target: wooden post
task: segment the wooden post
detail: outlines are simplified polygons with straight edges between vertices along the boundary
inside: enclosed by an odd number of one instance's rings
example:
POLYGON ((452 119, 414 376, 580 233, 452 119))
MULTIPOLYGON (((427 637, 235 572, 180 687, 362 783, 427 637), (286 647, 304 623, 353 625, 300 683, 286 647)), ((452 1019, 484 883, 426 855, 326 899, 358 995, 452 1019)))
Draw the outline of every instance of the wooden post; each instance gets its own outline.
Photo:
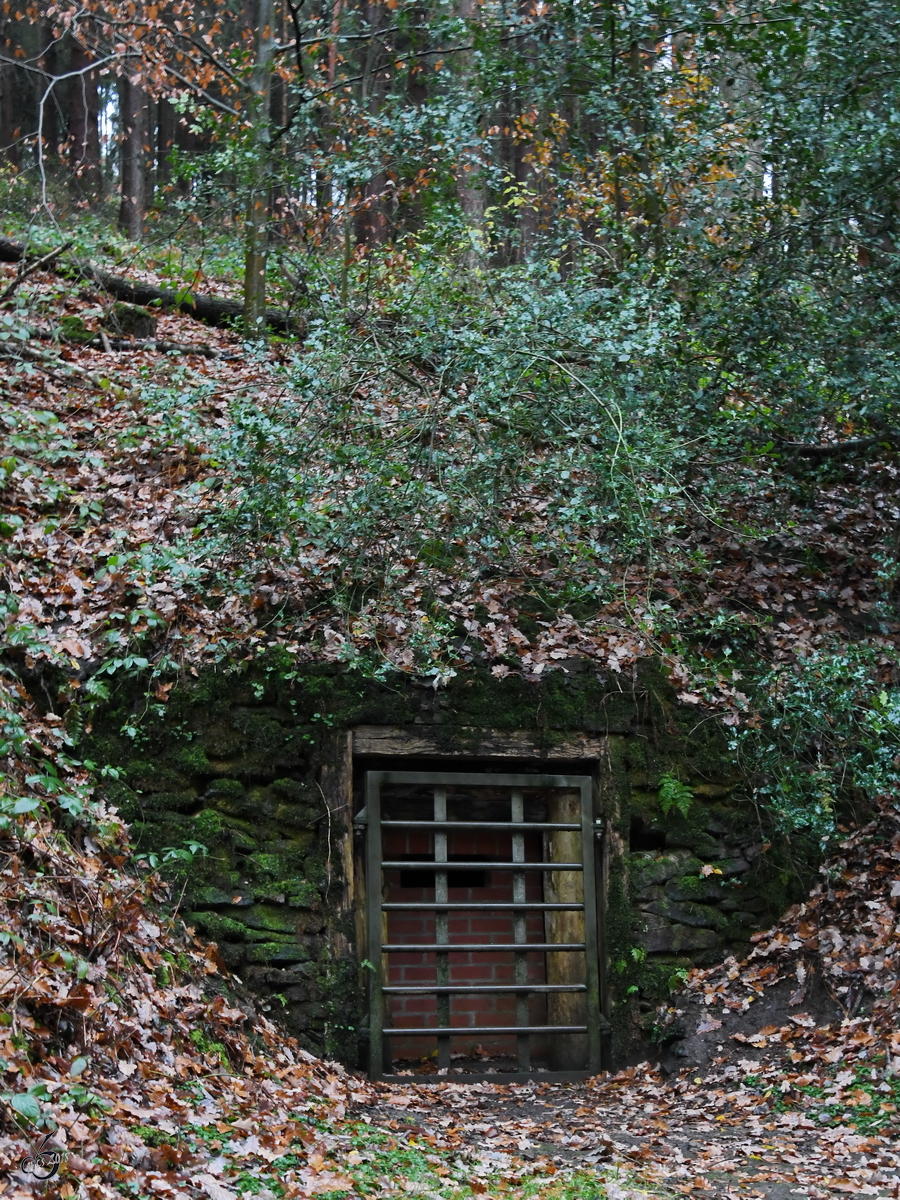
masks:
MULTIPOLYGON (((549 1035, 550 1069, 555 1070, 584 1070, 588 1062, 588 1037, 583 1034, 549 1035)), ((565 992, 548 994, 548 1025, 585 1025, 589 1022, 586 992, 565 992)), ((587 984, 585 955, 573 952, 546 952, 546 975, 548 984, 587 984)), ((555 903, 584 903, 584 880, 582 871, 546 872, 545 901, 555 903)), ((585 942, 585 920, 583 911, 545 913, 546 942, 585 942)), ((582 833, 577 831, 555 831, 547 835, 548 861, 576 862, 582 858, 582 833)), ((580 791, 552 791, 548 802, 548 822, 582 822, 582 804, 580 791)))

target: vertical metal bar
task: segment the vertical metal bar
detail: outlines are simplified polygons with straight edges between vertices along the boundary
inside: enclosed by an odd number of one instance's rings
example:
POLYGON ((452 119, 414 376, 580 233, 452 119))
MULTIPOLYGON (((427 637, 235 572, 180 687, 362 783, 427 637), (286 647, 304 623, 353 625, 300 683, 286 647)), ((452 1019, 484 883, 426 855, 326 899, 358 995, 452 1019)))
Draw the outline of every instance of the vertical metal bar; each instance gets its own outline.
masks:
MULTIPOLYGON (((435 830, 434 836, 435 886, 435 903, 448 903, 448 873, 445 865, 442 871, 437 864, 448 862, 448 832, 435 830)), ((436 951, 436 982, 439 987, 450 985, 449 952, 436 951)), ((435 944, 449 944, 449 913, 437 911, 435 915, 435 944)), ((449 1028, 450 1024, 450 994, 437 994, 437 1027, 449 1028)), ((434 821, 447 821, 447 794, 445 788, 436 788, 434 792, 434 821)), ((450 1035, 438 1035, 438 1069, 448 1070, 450 1066, 450 1035)))
POLYGON ((598 962, 599 966, 599 1000, 602 1023, 601 1042, 601 1070, 611 1070, 611 1037, 609 991, 606 905, 608 882, 608 866, 609 840, 606 834, 606 816, 604 810, 604 793, 602 783, 603 778, 597 770, 594 774, 593 785, 595 864, 598 962))
POLYGON ((382 924, 382 840, 381 835, 380 772, 367 772, 366 779, 367 842, 366 871, 369 979, 370 1045, 369 1071, 372 1078, 377 1078, 385 1071, 383 1031, 384 1023, 384 955, 382 949, 384 938, 382 924))
MULTIPOLYGON (((518 1071, 522 1072, 531 1070, 530 1039, 529 1034, 517 1034, 518 1071)), ((529 1025, 529 1004, 527 990, 516 994, 516 1025, 521 1026, 529 1025)), ((514 825, 524 822, 524 803, 522 790, 516 789, 511 792, 511 820, 514 825)), ((515 982, 524 986, 528 983, 527 964, 527 951, 515 951, 515 982)), ((526 877, 524 871, 514 871, 513 876, 513 903, 524 903, 526 899, 526 877)), ((514 915, 514 943, 527 944, 527 915, 523 912, 514 915)), ((525 863, 524 832, 512 832, 512 861, 525 863)))
POLYGON ((595 1074, 601 1070, 601 1024, 598 939, 594 838, 593 805, 591 780, 585 780, 581 785, 581 804, 583 883, 587 1001, 588 1046, 590 1071, 595 1074))

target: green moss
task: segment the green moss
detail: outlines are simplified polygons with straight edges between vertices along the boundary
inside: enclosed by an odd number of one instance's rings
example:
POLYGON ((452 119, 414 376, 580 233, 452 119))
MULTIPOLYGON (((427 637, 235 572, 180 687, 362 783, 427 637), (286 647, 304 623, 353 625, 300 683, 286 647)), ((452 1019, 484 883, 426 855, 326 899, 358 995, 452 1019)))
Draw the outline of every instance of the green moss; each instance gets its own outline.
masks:
POLYGON ((649 886, 666 882, 683 870, 685 865, 681 859, 675 856, 662 854, 658 855, 645 852, 629 855, 629 872, 632 891, 636 893, 649 886))
POLYGON ((73 314, 66 314, 60 318, 59 325, 60 333, 66 341, 78 344, 88 344, 98 335, 89 328, 81 317, 73 314))
POLYGON ((252 945, 247 948, 247 961, 254 964, 288 965, 296 963, 309 961, 311 956, 305 948, 297 944, 274 942, 266 942, 252 945))
POLYGON ((301 907, 315 910, 320 907, 322 897, 319 888, 310 881, 298 880, 292 880, 286 888, 288 896, 288 904, 292 907, 301 907))
POLYGON ((250 856, 250 861, 253 865, 255 875, 273 879, 277 878, 283 873, 282 864, 282 856, 268 853, 257 853, 250 856))
POLYGON ((207 845, 216 841, 222 836, 226 829, 226 825, 222 818, 221 814, 214 809, 206 808, 195 816, 194 820, 197 839, 207 845))
POLYGON ((184 770, 194 773, 204 774, 211 773, 212 769, 202 745, 195 743, 182 746, 178 749, 175 758, 177 763, 184 770))
POLYGON ((244 798, 246 791, 244 784, 238 780, 226 778, 220 778, 213 781, 207 789, 206 796, 213 799, 221 797, 236 799, 244 798))
POLYGON ((261 904, 252 906, 243 911, 242 920, 247 926, 256 929, 292 934, 296 935, 297 921, 296 913, 278 906, 261 904))
POLYGON ((131 1126, 131 1132, 139 1138, 146 1145, 155 1148, 177 1142, 178 1134, 171 1134, 152 1127, 140 1125, 131 1126))
POLYGON ((648 912, 662 917, 676 924, 715 930, 719 933, 728 926, 728 919, 716 907, 691 901, 676 901, 665 897, 650 903, 647 907, 648 912))
MULTIPOLYGON (((183 772, 176 770, 166 762, 165 758, 161 756, 157 759, 133 758, 125 760, 124 774, 131 787, 140 792, 177 792, 185 790, 189 783, 183 772)), ((114 764, 121 763, 122 759, 110 759, 114 764)))
POLYGON ((193 1029, 190 1035, 190 1040, 203 1054, 212 1055, 218 1059, 227 1070, 231 1065, 227 1052, 223 1043, 211 1039, 201 1029, 193 1029))
MULTIPOLYGON (((187 913, 186 921, 215 941, 235 941, 245 943, 275 941, 273 931, 254 929, 242 921, 221 913, 205 911, 187 913)), ((288 941, 292 938, 288 934, 283 940, 288 941)))
POLYGON ((143 307, 122 302, 115 302, 107 317, 106 323, 113 333, 141 338, 151 338, 155 336, 157 325, 157 317, 147 309, 143 307))
POLYGON ((145 814, 165 814, 190 812, 197 804, 196 792, 190 791, 171 792, 173 791, 158 792, 154 791, 143 794, 140 801, 141 807, 145 814))
POLYGON ((224 891, 215 886, 202 886, 194 889, 192 899, 195 904, 214 906, 233 905, 235 897, 232 891, 224 891))
POLYGON ((721 876, 711 876, 707 877, 696 874, 684 874, 668 880, 665 890, 666 896, 675 902, 686 901, 702 902, 709 900, 720 900, 728 894, 728 890, 721 876))

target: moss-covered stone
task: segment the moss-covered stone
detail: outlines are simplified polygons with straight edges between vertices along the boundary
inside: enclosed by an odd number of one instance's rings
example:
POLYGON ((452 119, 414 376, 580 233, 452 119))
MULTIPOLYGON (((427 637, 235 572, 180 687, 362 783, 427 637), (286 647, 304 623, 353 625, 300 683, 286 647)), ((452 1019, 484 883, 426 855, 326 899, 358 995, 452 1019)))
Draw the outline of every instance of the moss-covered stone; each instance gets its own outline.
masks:
POLYGON ((194 894, 194 901, 203 905, 213 907, 234 905, 237 898, 232 892, 225 892, 214 886, 202 886, 195 889, 194 894))
POLYGON ((291 934, 296 934, 297 926, 297 916, 293 911, 279 906, 256 904, 246 909, 242 914, 242 921, 252 928, 291 934))
POLYGON ((630 859, 632 888, 636 891, 649 885, 662 883, 693 869, 699 870, 702 865, 699 859, 694 859, 690 854, 680 853, 654 856, 649 854, 633 854, 630 859))
POLYGON ((173 688, 165 711, 150 709, 134 742, 119 732, 146 705, 124 687, 96 722, 89 757, 125 768, 124 779, 108 788, 126 812, 143 851, 198 840, 210 850, 182 875, 191 923, 219 944, 224 961, 265 996, 285 995, 290 986, 301 991, 272 1007, 316 1053, 339 1053, 353 1063, 364 1004, 365 973, 359 970, 352 916, 341 903, 341 857, 319 784, 338 736, 362 723, 428 729, 432 740, 449 751, 479 742, 483 730, 525 730, 545 754, 573 732, 606 735, 602 802, 609 840, 605 929, 616 1043, 623 1057, 639 1032, 639 1009, 667 988, 679 963, 696 962, 745 944, 749 930, 789 900, 802 884, 804 863, 816 864, 816 846, 777 842, 760 829, 759 814, 746 799, 722 729, 680 706, 657 664, 643 664, 633 688, 611 689, 589 669, 554 675, 539 685, 515 678, 497 681, 485 669, 459 676, 443 690, 390 687, 348 672, 341 664, 298 665, 277 649, 258 664, 210 670, 173 688), (670 773, 693 789, 693 800, 686 814, 660 811, 658 788, 663 773, 670 773), (629 846, 631 834, 652 844, 629 846))
POLYGON ((647 952, 667 955, 700 951, 720 950, 724 942, 719 934, 710 928, 676 924, 667 917, 662 918, 651 916, 645 919, 644 927, 638 934, 639 943, 647 952))
POLYGON ((722 901, 726 894, 723 883, 718 876, 707 877, 700 875, 681 875, 669 880, 664 890, 667 898, 672 901, 688 901, 701 902, 711 900, 722 901))
POLYGON ((147 309, 143 307, 123 302, 115 302, 106 317, 104 323, 112 332, 123 336, 147 339, 155 337, 157 326, 157 317, 147 309))
MULTIPOLYGON (((187 914, 188 923, 216 940, 233 941, 244 943, 271 941, 277 940, 274 931, 255 928, 227 913, 206 911, 198 911, 187 914)), ((286 933, 283 940, 291 941, 293 936, 291 933, 286 933)))
POLYGON ((667 898, 646 905, 644 911, 663 917, 674 923, 713 929, 724 929, 729 922, 715 907, 690 901, 677 902, 667 898))
POLYGON ((226 827, 220 813, 213 809, 205 808, 195 815, 195 827, 198 840, 205 844, 215 841, 221 837, 226 827))
POLYGON ((59 319, 59 327, 60 333, 64 340, 76 344, 88 344, 98 335, 89 328, 80 316, 73 314, 66 314, 59 319))
POLYGON ((182 792, 191 790, 191 777, 173 767, 171 760, 161 759, 152 759, 148 757, 131 757, 124 760, 124 774, 129 786, 140 793, 149 793, 182 792))
POLYGON ((145 792, 141 798, 141 807, 145 813, 187 813, 196 808, 197 802, 196 794, 191 791, 145 792))
POLYGON ((248 947, 246 957, 248 962, 252 964, 292 964, 305 961, 310 958, 309 952, 302 946, 296 943, 286 944, 271 942, 253 944, 248 947))

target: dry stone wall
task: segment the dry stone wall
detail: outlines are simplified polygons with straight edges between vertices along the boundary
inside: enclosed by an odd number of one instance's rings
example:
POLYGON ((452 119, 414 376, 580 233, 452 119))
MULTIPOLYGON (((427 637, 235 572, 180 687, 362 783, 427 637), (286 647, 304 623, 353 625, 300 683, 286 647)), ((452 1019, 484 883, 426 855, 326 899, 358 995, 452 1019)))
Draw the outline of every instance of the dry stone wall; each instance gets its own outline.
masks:
POLYGON ((603 765, 608 846, 606 942, 612 1015, 620 1059, 648 1032, 647 1020, 681 969, 745 949, 753 931, 803 889, 813 855, 805 848, 774 844, 716 735, 688 737, 670 693, 658 679, 637 680, 627 692, 575 670, 538 685, 489 678, 463 681, 444 692, 379 685, 330 667, 290 673, 280 663, 266 672, 214 673, 174 689, 167 704, 135 721, 147 704, 141 695, 122 700, 97 719, 89 754, 122 770, 122 779, 109 790, 131 824, 140 850, 158 852, 193 841, 208 847, 173 883, 185 921, 218 945, 221 957, 311 1049, 355 1063, 365 1050, 364 970, 360 970, 354 902, 342 872, 341 839, 351 814, 332 810, 322 786, 344 732, 362 724, 422 729, 458 748, 463 729, 525 730, 551 754, 554 743, 578 733, 604 734, 609 761, 603 765), (663 771, 674 772, 693 791, 688 813, 661 811, 657 789, 663 771))

